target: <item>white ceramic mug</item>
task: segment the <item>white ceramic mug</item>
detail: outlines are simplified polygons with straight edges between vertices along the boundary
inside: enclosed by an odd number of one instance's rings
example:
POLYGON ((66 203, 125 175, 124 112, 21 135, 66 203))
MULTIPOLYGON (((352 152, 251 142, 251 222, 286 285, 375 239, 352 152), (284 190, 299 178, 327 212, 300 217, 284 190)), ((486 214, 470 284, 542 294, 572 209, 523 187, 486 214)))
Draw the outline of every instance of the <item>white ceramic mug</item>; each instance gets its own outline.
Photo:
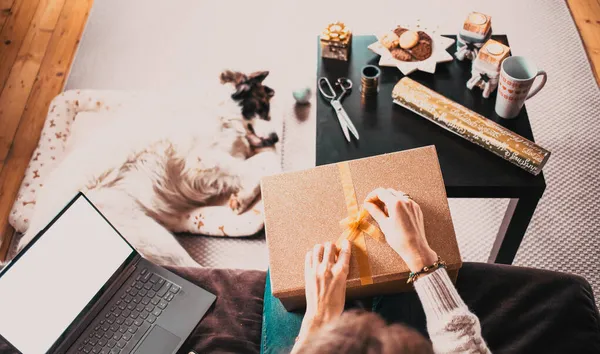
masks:
POLYGON ((505 59, 501 65, 501 70, 495 109, 496 112, 500 117, 508 119, 514 118, 518 115, 526 100, 532 97, 540 91, 544 86, 547 80, 547 76, 546 72, 542 70, 538 70, 537 66, 530 60, 524 57, 518 56, 513 56, 505 59), (542 76, 541 82, 530 92, 532 86, 534 81, 537 76, 542 76))

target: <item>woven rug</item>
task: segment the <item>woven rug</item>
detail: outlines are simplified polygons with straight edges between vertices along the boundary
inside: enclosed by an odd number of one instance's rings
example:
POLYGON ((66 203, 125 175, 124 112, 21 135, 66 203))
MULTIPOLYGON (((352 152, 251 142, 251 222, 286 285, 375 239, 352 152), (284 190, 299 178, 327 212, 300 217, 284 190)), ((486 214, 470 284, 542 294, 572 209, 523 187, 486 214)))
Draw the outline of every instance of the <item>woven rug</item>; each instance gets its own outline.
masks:
MULTIPOLYGON (((201 86, 206 75, 216 75, 223 67, 250 70, 267 68, 272 71, 267 83, 275 88, 277 97, 289 103, 278 112, 285 118, 284 169, 292 170, 314 166, 315 151, 315 107, 295 110, 289 99, 292 89, 307 85, 314 86, 316 65, 316 37, 327 23, 340 19, 351 26, 356 34, 368 34, 400 24, 423 24, 442 33, 455 34, 469 11, 476 10, 491 15, 494 33, 508 35, 513 54, 528 56, 548 73, 549 79, 545 89, 526 103, 536 141, 553 152, 544 171, 548 185, 516 258, 515 264, 575 273, 584 276, 592 285, 597 297, 600 292, 600 222, 600 191, 597 174, 600 167, 600 128, 597 123, 600 112, 600 94, 576 28, 564 1, 508 0, 500 2, 466 1, 423 1, 417 2, 381 1, 336 3, 313 0, 283 1, 229 1, 201 2, 193 0, 176 0, 154 3, 149 7, 144 0, 103 0, 95 3, 68 83, 68 88, 107 89, 139 89, 192 88, 201 86)), ((469 261, 486 261, 508 200, 451 199, 450 204, 463 258, 469 261)), ((263 236, 252 240, 206 239, 194 243, 194 254, 204 265, 246 268, 265 268, 267 259, 263 236)))

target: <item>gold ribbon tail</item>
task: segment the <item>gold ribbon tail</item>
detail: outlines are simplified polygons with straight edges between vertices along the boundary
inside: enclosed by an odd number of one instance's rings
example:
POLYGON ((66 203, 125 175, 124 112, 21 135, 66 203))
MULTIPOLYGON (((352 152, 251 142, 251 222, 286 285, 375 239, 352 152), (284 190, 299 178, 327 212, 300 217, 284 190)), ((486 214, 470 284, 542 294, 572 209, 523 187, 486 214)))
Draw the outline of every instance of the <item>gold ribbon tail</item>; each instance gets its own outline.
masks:
POLYGON ((336 242, 337 248, 341 247, 342 240, 346 239, 353 243, 355 247, 354 255, 357 260, 361 285, 373 284, 373 280, 365 237, 366 234, 381 242, 385 239, 379 228, 369 221, 369 215, 367 211, 359 208, 349 166, 347 162, 342 162, 338 164, 346 205, 348 212, 348 216, 339 222, 344 230, 336 242))

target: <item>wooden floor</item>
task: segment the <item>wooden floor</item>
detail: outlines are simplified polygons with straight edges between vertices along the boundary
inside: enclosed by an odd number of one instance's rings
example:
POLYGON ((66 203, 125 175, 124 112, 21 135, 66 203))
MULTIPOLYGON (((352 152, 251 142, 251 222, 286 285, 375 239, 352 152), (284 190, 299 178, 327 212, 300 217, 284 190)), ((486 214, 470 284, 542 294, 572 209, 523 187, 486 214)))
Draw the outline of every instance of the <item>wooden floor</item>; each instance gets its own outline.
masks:
POLYGON ((0 242, 0 261, 5 257, 13 233, 7 220, 30 157, 37 144, 50 101, 62 91, 93 0, 0 0, 0 153, 0 229, 2 242, 0 242))
MULTIPOLYGON (((5 257, 13 233, 7 219, 31 155, 37 144, 50 101, 55 96, 62 91, 92 4, 94 0, 0 0, 0 261, 5 257)), ((567 0, 585 46, 598 82, 600 82, 600 0, 567 0)))
POLYGON ((567 0, 567 2, 585 47, 593 69, 597 83, 600 84, 600 0, 567 0))

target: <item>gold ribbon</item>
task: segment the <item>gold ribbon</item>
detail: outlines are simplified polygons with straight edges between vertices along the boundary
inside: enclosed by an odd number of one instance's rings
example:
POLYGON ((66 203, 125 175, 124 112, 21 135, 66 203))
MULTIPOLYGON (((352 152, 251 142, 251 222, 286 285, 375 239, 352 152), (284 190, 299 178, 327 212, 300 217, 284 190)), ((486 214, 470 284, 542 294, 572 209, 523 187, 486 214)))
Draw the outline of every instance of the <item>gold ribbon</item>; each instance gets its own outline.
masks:
POLYGON ((342 162, 337 164, 339 169, 346 205, 348 212, 348 216, 340 221, 340 225, 345 229, 336 242, 337 247, 340 248, 343 240, 347 238, 355 247, 354 255, 357 260, 359 271, 361 285, 373 284, 372 274, 366 244, 365 233, 380 242, 384 242, 385 238, 379 228, 370 221, 369 213, 365 210, 359 208, 348 162, 342 162))

